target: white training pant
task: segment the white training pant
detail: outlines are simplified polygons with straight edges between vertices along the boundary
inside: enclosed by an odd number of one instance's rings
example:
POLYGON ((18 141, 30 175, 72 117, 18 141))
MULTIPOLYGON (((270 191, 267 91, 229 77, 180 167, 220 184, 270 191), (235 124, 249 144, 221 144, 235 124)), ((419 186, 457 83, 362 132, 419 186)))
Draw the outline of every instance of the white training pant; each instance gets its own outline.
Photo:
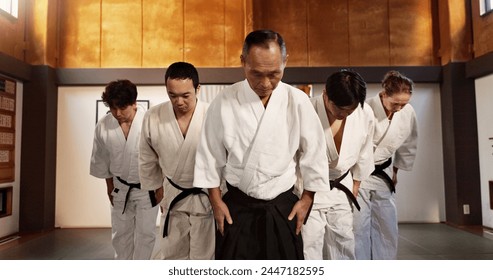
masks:
POLYGON ((125 196, 128 186, 121 184, 114 179, 115 188, 119 189, 118 193, 113 192, 113 206, 111 210, 112 234, 112 244, 115 250, 115 259, 129 260, 133 259, 144 260, 151 257, 155 242, 157 213, 159 209, 158 205, 152 208, 148 191, 132 188, 130 192, 125 211, 122 215, 125 200, 125 196))
POLYGON ((349 203, 345 204, 338 204, 328 208, 316 209, 312 209, 306 224, 302 228, 302 235, 304 247, 304 256, 306 260, 351 260, 355 259, 354 249, 355 245, 353 230, 353 217, 352 208, 349 203))
POLYGON ((159 233, 160 237, 160 250, 154 258, 166 260, 209 260, 214 259, 215 247, 215 221, 212 212, 208 214, 191 214, 179 211, 171 211, 170 214, 168 228, 168 235, 163 239, 163 227, 167 211, 161 215, 161 224, 159 233))
POLYGON ((354 230, 356 242, 355 252, 357 259, 368 260, 372 259, 381 260, 394 260, 397 258, 398 238, 398 229, 397 210, 395 202, 395 195, 388 190, 370 190, 359 188, 358 202, 361 207, 361 212, 355 212, 354 219, 354 230))

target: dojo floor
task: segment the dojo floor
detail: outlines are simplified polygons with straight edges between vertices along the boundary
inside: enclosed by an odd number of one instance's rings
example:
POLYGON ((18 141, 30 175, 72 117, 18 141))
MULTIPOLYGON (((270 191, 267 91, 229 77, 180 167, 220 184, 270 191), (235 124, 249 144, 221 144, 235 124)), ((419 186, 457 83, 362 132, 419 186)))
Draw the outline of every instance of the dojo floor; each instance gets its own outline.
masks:
MULTIPOLYGON (((399 224, 400 231, 398 256, 398 260, 493 260, 493 231, 479 227, 463 228, 457 228, 439 222, 439 224, 399 224)), ((111 245, 111 233, 109 228, 101 229, 57 229, 49 232, 19 236, 14 236, 7 240, 0 240, 0 260, 107 260, 112 259, 113 253, 111 245)))

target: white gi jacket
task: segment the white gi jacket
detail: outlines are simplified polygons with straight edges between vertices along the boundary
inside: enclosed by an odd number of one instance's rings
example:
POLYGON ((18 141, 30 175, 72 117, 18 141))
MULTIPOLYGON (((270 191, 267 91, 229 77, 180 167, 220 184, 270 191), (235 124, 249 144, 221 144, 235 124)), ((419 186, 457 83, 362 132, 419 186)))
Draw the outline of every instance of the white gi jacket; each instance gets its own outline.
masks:
MULTIPOLYGON (((359 105, 346 119, 340 151, 338 154, 325 108, 322 94, 311 100, 320 120, 324 131, 326 143, 326 149, 328 160, 328 165, 330 180, 334 180, 340 177, 350 170, 346 177, 340 182, 352 192, 353 183, 353 179, 362 181, 369 177, 374 169, 374 161, 372 144, 374 123, 372 109, 367 105, 362 108, 359 105)), ((348 199, 345 193, 333 189, 331 192, 319 192, 315 196, 313 209, 329 207, 336 204, 348 204, 348 199)))
POLYGON ((138 106, 126 140, 117 119, 111 114, 107 114, 98 122, 96 126, 93 147, 90 165, 90 174, 98 178, 106 178, 119 177, 129 183, 139 183, 138 159, 140 134, 144 113, 144 109, 138 106))
MULTIPOLYGON (((392 179, 392 165, 402 170, 411 171, 413 166, 416 155, 418 131, 416 115, 412 106, 408 104, 399 111, 394 113, 391 122, 387 117, 382 103, 378 95, 366 101, 373 110, 375 121, 375 129, 373 139, 374 158, 376 165, 384 163, 388 159, 394 156, 392 164, 386 171, 392 179)), ((387 184, 376 183, 372 180, 368 180, 360 185, 362 188, 376 190, 388 190, 387 184)))
POLYGON ((326 166, 327 158, 325 153, 321 153, 325 146, 322 128, 306 94, 296 88, 280 82, 272 94, 266 109, 257 94, 250 88, 248 82, 244 80, 224 89, 222 93, 214 99, 208 111, 197 152, 194 185, 206 188, 219 187, 222 178, 248 195, 258 199, 269 200, 290 189, 296 181, 295 169, 296 165, 295 154, 300 153, 299 166, 306 190, 318 192, 328 188, 328 174, 326 166))
MULTIPOLYGON (((179 186, 183 188, 190 188, 194 187, 193 183, 195 159, 196 150, 202 126, 208 108, 208 104, 198 100, 185 138, 181 132, 173 110, 172 103, 168 101, 152 107, 146 113, 143 121, 140 148, 140 153, 139 166, 141 178, 141 189, 154 190, 164 186, 164 199, 160 204, 167 210, 171 202, 182 191, 172 186, 166 178, 167 177, 179 186)), ((191 213, 208 213, 211 209, 207 195, 201 195, 195 196, 191 195, 174 206, 173 210, 191 213)))

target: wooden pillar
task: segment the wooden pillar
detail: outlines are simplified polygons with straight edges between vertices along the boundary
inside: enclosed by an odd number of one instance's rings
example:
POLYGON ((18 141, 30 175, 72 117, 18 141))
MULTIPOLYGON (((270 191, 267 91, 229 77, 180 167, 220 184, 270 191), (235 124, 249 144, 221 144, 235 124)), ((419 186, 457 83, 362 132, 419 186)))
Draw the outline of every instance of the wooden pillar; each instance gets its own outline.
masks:
POLYGON ((441 60, 442 67, 441 102, 443 142, 446 216, 446 222, 457 225, 482 225, 481 192, 479 165, 477 124, 474 79, 467 78, 466 67, 466 62, 473 57, 472 48, 472 23, 470 10, 471 6, 470 0, 435 0, 439 2, 437 8, 440 44, 438 55, 441 60), (465 208, 469 207, 469 214, 465 214, 465 208))
POLYGON ((441 104, 444 159, 445 196, 446 212, 446 221, 451 224, 458 225, 482 225, 482 215, 479 164, 477 124, 474 79, 466 78, 466 63, 450 63, 443 67, 443 78, 441 86, 441 104), (464 214, 464 205, 468 205, 470 214, 464 214))
POLYGON ((31 70, 31 80, 24 84, 23 102, 21 172, 20 185, 20 219, 19 224, 20 232, 24 232, 50 230, 54 228, 55 219, 56 154, 57 98, 56 70, 48 66, 33 66, 31 70))

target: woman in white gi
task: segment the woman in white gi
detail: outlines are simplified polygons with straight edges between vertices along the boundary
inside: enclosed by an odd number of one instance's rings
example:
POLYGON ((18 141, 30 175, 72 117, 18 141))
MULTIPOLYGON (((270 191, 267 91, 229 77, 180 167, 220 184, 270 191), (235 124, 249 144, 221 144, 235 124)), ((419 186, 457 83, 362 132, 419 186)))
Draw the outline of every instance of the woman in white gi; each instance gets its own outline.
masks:
POLYGON ((115 259, 150 259, 155 243, 156 221, 158 208, 154 198, 154 193, 140 189, 138 164, 139 150, 139 141, 144 110, 136 105, 137 93, 136 85, 127 80, 112 81, 107 85, 102 95, 102 100, 110 109, 111 114, 105 115, 96 125, 93 148, 90 166, 90 174, 96 177, 106 179, 108 197, 111 204, 112 242, 115 252, 115 259))
POLYGON ((349 70, 342 70, 329 76, 322 95, 312 98, 312 103, 319 117, 325 133, 324 137, 328 159, 328 165, 330 181, 330 191, 317 192, 312 210, 306 224, 303 228, 304 251, 305 259, 334 259, 339 260, 354 259, 353 208, 358 208, 355 197, 357 194, 360 183, 370 175, 374 168, 372 144, 373 122, 373 113, 369 106, 364 106, 366 95, 366 85, 362 77, 356 72, 349 70))
POLYGON ((395 190, 397 183, 397 173, 399 169, 408 171, 412 170, 417 148, 417 124, 415 112, 412 106, 408 103, 411 97, 413 89, 413 81, 396 71, 389 71, 385 76, 382 82, 383 90, 376 96, 367 101, 374 111, 375 127, 373 142, 375 165, 375 170, 369 178, 361 183, 358 200, 361 206, 361 212, 355 213, 354 224, 354 229, 356 241, 356 259, 397 259, 398 231, 397 209, 395 202, 395 190))
POLYGON ((165 80, 167 93, 170 100, 151 108, 144 117, 140 147, 140 168, 141 182, 144 189, 156 190, 156 198, 163 210, 161 219, 160 248, 156 258, 161 259, 210 259, 214 258, 215 229, 211 206, 206 193, 193 185, 196 148, 204 119, 209 105, 198 100, 197 96, 200 89, 198 72, 192 64, 184 62, 176 62, 169 66, 165 74, 165 80))
POLYGON ((313 200, 314 192, 328 188, 328 173, 325 167, 327 160, 325 153, 318 153, 324 148, 322 128, 306 94, 300 90, 281 82, 287 60, 286 47, 279 33, 269 30, 258 30, 252 32, 246 37, 241 57, 241 62, 247 79, 227 88, 213 100, 208 111, 197 152, 194 185, 209 188, 209 194, 218 228, 216 235, 216 259, 303 259, 303 251, 300 230, 313 200), (296 163, 295 156, 298 152, 302 155, 299 164, 305 188, 300 198, 293 194, 293 186, 296 180, 296 163), (223 198, 219 187, 223 179, 227 182, 228 190, 223 198))

